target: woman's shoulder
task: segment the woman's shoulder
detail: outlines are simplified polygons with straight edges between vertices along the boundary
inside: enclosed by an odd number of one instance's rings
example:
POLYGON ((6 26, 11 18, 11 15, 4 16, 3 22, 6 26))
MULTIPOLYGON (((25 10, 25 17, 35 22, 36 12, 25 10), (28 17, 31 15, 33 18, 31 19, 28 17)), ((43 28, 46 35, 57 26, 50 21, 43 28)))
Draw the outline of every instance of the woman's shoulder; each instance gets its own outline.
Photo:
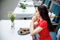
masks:
POLYGON ((43 21, 39 23, 39 26, 43 28, 45 28, 49 25, 48 24, 46 20, 41 20, 43 21))
POLYGON ((47 23, 47 21, 45 20, 41 21, 44 23, 47 23))
POLYGON ((44 19, 41 23, 41 25, 46 25, 44 26, 48 25, 47 21, 45 20, 44 19))
POLYGON ((47 21, 46 20, 42 20, 42 22, 39 21, 41 20, 37 20, 38 23, 47 24, 47 21))

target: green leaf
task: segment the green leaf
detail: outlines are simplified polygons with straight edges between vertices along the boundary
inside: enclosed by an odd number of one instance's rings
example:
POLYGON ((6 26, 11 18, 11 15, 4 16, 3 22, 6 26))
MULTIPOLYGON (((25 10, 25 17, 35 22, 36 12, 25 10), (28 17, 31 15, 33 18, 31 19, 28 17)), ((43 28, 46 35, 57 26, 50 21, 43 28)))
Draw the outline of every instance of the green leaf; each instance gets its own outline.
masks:
POLYGON ((8 14, 9 19, 13 22, 15 18, 15 14, 11 13, 8 14))
POLYGON ((19 6, 23 9, 26 9, 26 6, 22 3, 19 4, 22 6, 19 6))

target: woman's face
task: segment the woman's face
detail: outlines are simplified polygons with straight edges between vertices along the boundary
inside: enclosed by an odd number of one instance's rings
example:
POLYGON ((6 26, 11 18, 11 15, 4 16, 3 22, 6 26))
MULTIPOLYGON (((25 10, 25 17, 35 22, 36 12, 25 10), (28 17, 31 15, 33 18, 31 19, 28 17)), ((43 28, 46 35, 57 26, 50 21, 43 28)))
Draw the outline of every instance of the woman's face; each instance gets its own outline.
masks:
POLYGON ((39 20, 40 16, 37 6, 36 9, 35 15, 39 20))

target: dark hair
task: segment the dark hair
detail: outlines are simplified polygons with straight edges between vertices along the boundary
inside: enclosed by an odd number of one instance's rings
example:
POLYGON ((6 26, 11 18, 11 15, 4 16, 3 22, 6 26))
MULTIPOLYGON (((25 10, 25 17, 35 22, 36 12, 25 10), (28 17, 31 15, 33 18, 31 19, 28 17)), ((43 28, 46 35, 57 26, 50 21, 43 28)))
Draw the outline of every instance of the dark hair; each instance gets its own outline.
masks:
POLYGON ((50 31, 52 31, 52 25, 49 17, 47 8, 43 5, 39 5, 41 6, 37 6, 38 10, 39 11, 42 18, 47 21, 48 25, 49 32, 50 31))

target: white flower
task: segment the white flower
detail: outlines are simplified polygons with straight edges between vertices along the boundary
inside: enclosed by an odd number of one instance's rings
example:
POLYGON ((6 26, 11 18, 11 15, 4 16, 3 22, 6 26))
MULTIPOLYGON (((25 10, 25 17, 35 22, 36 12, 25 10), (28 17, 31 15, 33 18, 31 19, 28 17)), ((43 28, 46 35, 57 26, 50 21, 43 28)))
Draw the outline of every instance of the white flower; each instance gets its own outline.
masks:
POLYGON ((9 19, 13 22, 16 16, 14 13, 10 12, 8 15, 9 19))

